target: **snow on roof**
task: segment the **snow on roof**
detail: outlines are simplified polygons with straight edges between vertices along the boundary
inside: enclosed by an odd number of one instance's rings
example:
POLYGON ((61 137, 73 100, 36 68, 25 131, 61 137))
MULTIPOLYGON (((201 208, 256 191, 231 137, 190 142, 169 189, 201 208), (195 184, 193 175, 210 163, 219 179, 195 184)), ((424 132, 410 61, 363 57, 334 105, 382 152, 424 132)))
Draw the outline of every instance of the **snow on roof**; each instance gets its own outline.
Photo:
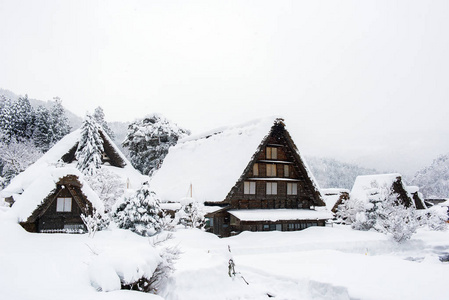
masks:
POLYGON ((417 186, 406 186, 406 190, 410 193, 412 194, 418 192, 419 192, 419 187, 417 186))
POLYGON ((39 177, 41 172, 43 168, 47 168, 48 166, 55 165, 61 158, 65 154, 78 142, 80 138, 81 130, 79 129, 70 133, 64 137, 50 149, 39 159, 33 164, 29 166, 26 170, 22 172, 12 179, 11 183, 2 191, 2 197, 8 197, 17 193, 22 193, 26 188, 32 184, 34 180, 39 177))
POLYGON ((447 200, 439 204, 436 205, 441 206, 449 207, 449 199, 447 199, 447 200))
POLYGON ((229 210, 228 212, 233 215, 237 218, 242 221, 270 221, 272 222, 284 220, 316 220, 329 219, 333 218, 333 214, 326 210, 300 209, 241 209, 239 210, 229 210))
POLYGON ((76 175, 82 186, 81 190, 94 207, 101 213, 105 210, 102 202, 94 191, 85 183, 83 175, 76 168, 70 167, 64 167, 60 168, 53 166, 43 169, 38 176, 26 189, 21 195, 14 195, 14 200, 16 201, 10 210, 12 214, 16 215, 19 221, 26 221, 27 219, 33 212, 56 187, 57 182, 62 178, 69 175, 76 175))
POLYGON ((340 198, 341 193, 345 192, 349 194, 350 191, 348 189, 338 188, 329 188, 327 189, 321 189, 321 192, 323 196, 326 206, 330 211, 334 207, 336 203, 340 198))
POLYGON ((256 120, 242 125, 224 127, 214 131, 210 131, 202 135, 190 136, 179 141, 177 145, 171 148, 165 158, 162 166, 153 176, 150 184, 162 201, 176 201, 187 196, 191 185, 193 189, 193 198, 200 202, 208 201, 215 202, 224 200, 228 193, 238 180, 260 145, 269 132, 274 123, 274 118, 256 120))
MULTIPOLYGON (((385 174, 369 175, 358 176, 355 181, 354 185, 351 191, 350 197, 363 201, 368 204, 370 198, 381 197, 381 189, 386 188, 390 190, 394 182, 401 178, 401 174, 397 173, 393 173, 389 174, 385 174)), ((412 199, 411 195, 407 190, 405 185, 402 183, 404 189, 407 193, 410 199, 412 199)))
MULTIPOLYGON (((9 197, 15 194, 20 194, 26 190, 35 180, 42 176, 42 174, 48 168, 56 165, 61 158, 72 149, 81 138, 81 129, 77 129, 64 137, 58 142, 38 160, 24 171, 17 175, 5 189, 1 193, 1 197, 9 197)), ((120 157, 124 160, 126 165, 122 168, 110 166, 102 166, 118 175, 125 182, 129 179, 132 188, 138 188, 143 181, 148 180, 148 177, 141 175, 131 164, 124 155, 105 133, 104 136, 114 148, 120 157)), ((70 164, 66 166, 75 167, 76 162, 70 164)))

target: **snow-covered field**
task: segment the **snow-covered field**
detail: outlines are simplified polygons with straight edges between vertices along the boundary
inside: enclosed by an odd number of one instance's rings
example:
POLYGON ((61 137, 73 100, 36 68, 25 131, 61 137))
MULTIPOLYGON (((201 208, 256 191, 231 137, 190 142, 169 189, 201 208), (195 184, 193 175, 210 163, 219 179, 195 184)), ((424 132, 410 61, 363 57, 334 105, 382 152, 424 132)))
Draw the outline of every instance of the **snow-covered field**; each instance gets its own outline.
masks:
MULTIPOLYGON (((449 232, 435 232, 422 229, 407 243, 399 246, 380 233, 355 231, 346 226, 316 227, 297 232, 243 233, 232 238, 220 239, 214 235, 191 229, 179 229, 167 243, 178 246, 182 253, 176 265, 176 270, 163 290, 159 290, 161 297, 133 291, 98 292, 91 284, 93 270, 102 266, 97 257, 113 257, 124 271, 128 262, 144 258, 146 252, 150 258, 155 255, 148 239, 124 230, 115 229, 97 233, 93 239, 85 235, 49 234, 29 234, 12 221, 4 218, 4 213, 0 212, 0 299, 38 299, 162 299, 172 300, 227 299, 269 299, 269 295, 274 299, 448 299, 447 282, 449 275, 449 263, 440 262, 439 256, 449 253, 449 232), (239 274, 234 278, 228 277, 228 261, 232 257, 235 263, 235 269, 239 274)), ((135 270, 127 270, 132 274, 135 270)))

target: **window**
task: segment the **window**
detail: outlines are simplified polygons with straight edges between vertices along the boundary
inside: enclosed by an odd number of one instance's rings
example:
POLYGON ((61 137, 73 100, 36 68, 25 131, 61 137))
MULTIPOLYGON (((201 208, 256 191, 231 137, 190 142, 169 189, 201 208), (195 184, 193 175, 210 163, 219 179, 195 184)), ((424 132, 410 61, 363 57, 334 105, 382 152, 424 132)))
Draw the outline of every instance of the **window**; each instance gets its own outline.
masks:
POLYGON ((69 212, 71 211, 72 199, 73 198, 57 198, 57 206, 56 211, 59 212, 69 212))
POLYGON ((276 177, 276 165, 274 164, 267 164, 267 177, 276 177))
POLYGON ((297 183, 287 183, 287 195, 297 195, 297 183))
POLYGON ((256 182, 246 181, 244 183, 244 194, 255 194, 256 192, 256 182))
POLYGON ((266 150, 266 158, 269 159, 277 159, 277 148, 273 147, 267 147, 266 150))
POLYGON ((289 170, 289 165, 284 165, 284 177, 290 177, 289 170))
POLYGON ((266 194, 269 195, 276 195, 277 193, 277 183, 275 182, 267 182, 266 185, 266 194))
POLYGON ((263 228, 264 231, 268 231, 270 229, 270 225, 266 224, 265 225, 264 223, 263 228))
POLYGON ((291 230, 295 229, 294 228, 294 225, 296 224, 290 223, 288 225, 288 229, 291 230))
POLYGON ((257 164, 256 162, 253 166, 253 176, 258 176, 259 174, 258 162, 257 164))

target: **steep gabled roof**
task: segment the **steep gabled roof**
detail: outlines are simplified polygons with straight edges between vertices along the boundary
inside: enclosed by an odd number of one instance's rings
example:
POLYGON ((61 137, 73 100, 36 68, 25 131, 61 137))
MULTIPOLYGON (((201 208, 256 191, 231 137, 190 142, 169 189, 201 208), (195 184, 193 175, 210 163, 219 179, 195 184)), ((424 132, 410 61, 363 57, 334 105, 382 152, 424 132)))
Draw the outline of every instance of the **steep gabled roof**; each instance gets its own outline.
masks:
MULTIPOLYGON (((161 167, 153 176, 151 186, 163 201, 176 201, 187 196, 191 185, 193 189, 193 198, 201 202, 220 202, 226 199, 230 192, 242 178, 246 170, 254 159, 256 154, 260 151, 276 124, 284 124, 282 119, 264 118, 243 124, 226 127, 211 131, 201 135, 187 137, 179 141, 177 145, 171 148, 161 167)), ((297 147, 293 143, 291 148, 295 151, 317 194, 321 197, 318 186, 304 161, 300 157, 297 147)))
POLYGON ((325 189, 321 189, 321 192, 324 198, 324 200, 329 211, 336 212, 338 205, 340 205, 343 199, 342 197, 349 196, 350 191, 348 189, 336 188, 329 188, 325 189))
POLYGON ((368 175, 358 176, 355 181, 354 185, 351 191, 350 197, 368 203, 370 199, 376 200, 376 199, 380 200, 384 196, 386 191, 390 192, 394 192, 398 194, 398 199, 406 206, 414 206, 411 194, 407 190, 405 185, 402 180, 401 174, 397 173, 391 173, 393 174, 388 174, 368 175))
POLYGON ((32 214, 35 210, 43 204, 45 199, 55 191, 58 183, 65 177, 70 176, 76 176, 79 187, 86 198, 98 212, 102 213, 105 210, 102 202, 94 191, 85 183, 83 175, 76 169, 72 167, 64 167, 60 168, 52 166, 42 170, 39 175, 26 189, 22 194, 15 194, 14 197, 15 203, 11 208, 10 212, 17 217, 19 221, 26 221, 32 214))

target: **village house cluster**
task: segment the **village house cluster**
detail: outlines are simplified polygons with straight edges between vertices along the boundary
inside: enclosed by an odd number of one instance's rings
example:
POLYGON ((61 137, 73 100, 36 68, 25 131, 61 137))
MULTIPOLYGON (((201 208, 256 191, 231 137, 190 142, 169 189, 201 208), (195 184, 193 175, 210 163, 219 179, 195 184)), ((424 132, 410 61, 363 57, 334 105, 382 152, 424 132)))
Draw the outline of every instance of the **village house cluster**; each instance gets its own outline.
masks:
MULTIPOLYGON (((407 187, 399 174, 358 176, 351 191, 343 189, 320 189, 288 131, 283 119, 263 119, 236 126, 223 128, 201 135, 184 138, 171 148, 161 167, 150 179, 140 174, 114 144, 106 134, 101 133, 104 149, 102 165, 122 179, 124 189, 136 189, 145 181, 150 180, 150 185, 161 200, 163 208, 172 212, 179 208, 184 198, 191 198, 202 204, 208 221, 207 230, 221 237, 227 237, 245 231, 291 231, 300 230, 313 226, 325 226, 333 218, 340 204, 351 197, 358 197, 364 201, 368 201, 369 196, 378 194, 383 187, 398 195, 397 201, 408 207, 423 209, 427 207, 417 187, 407 187)), ((15 212, 22 226, 29 232, 76 232, 85 227, 80 214, 89 215, 95 210, 104 212, 104 205, 80 172, 74 167, 75 153, 80 137, 80 131, 76 130, 65 137, 35 163, 12 180, 9 186, 2 191, 2 197, 12 205, 11 210, 15 212)))

